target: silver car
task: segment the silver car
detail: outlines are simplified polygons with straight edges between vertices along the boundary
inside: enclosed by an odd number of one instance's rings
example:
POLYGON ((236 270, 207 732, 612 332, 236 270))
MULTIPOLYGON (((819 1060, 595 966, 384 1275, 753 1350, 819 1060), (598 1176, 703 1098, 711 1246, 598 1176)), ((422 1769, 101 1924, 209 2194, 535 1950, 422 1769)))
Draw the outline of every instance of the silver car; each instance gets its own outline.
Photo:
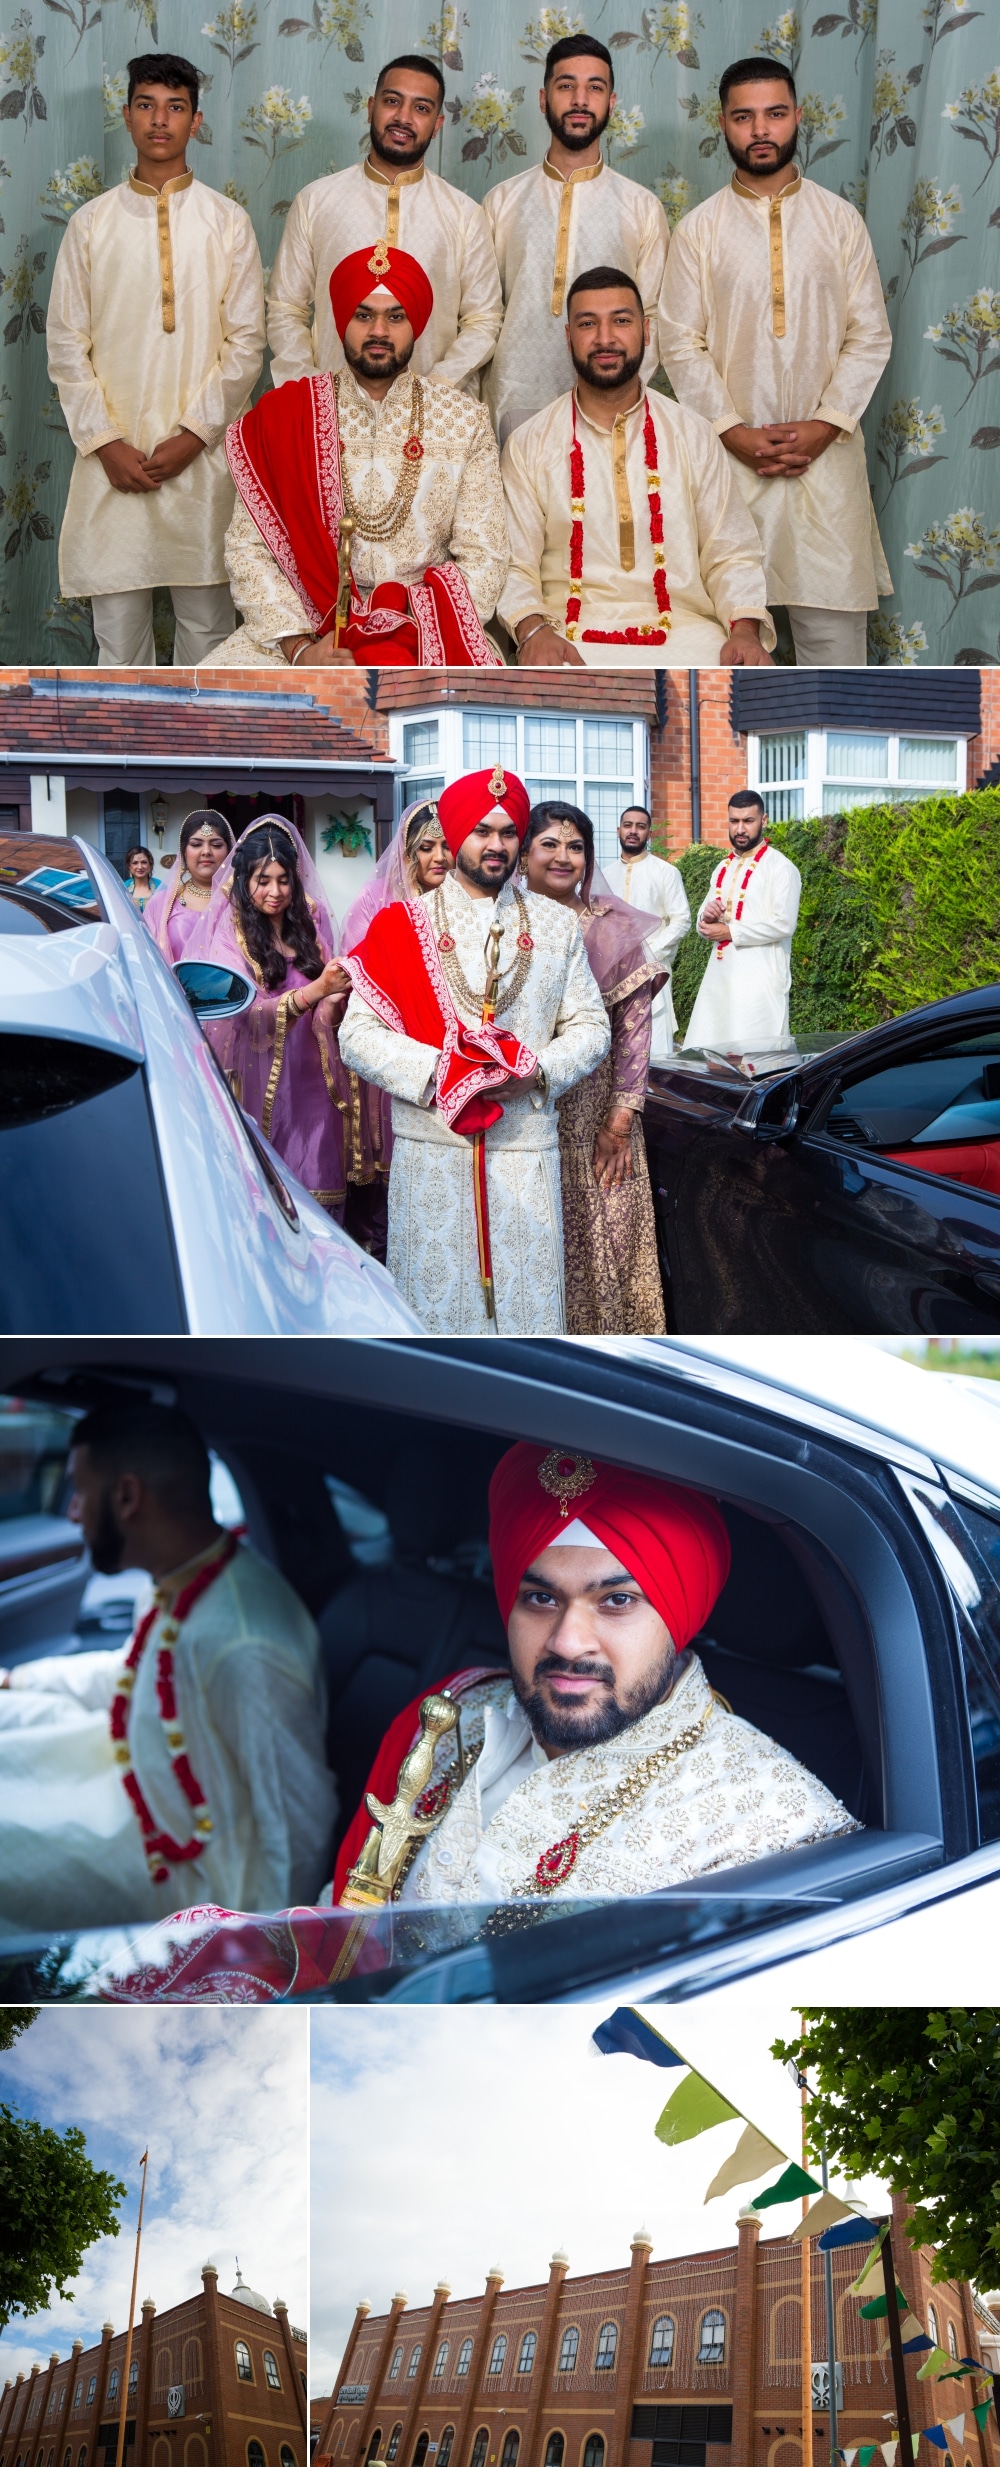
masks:
MULTIPOLYGON (((418 1333, 421 1326, 385 1269, 358 1248, 299 1184, 236 1104, 186 996, 106 858, 80 840, 65 843, 73 905, 26 880, 0 878, 0 1324, 4 1331, 206 1333, 217 1335, 418 1333)), ((232 978, 198 1007, 208 1015, 239 1011, 252 996, 246 980, 232 978)))

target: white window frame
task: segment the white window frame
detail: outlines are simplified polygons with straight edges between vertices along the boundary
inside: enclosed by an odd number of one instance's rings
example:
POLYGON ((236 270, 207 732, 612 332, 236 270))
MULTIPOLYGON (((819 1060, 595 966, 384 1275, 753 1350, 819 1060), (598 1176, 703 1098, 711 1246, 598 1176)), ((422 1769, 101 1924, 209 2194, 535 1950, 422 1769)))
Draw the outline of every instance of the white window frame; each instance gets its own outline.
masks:
MULTIPOLYGON (((463 720, 473 712, 488 718, 514 718, 516 730, 516 751, 513 767, 523 780, 529 769, 525 752, 525 718, 570 721, 575 725, 575 791, 571 801, 586 810, 584 747, 584 722, 607 721, 632 728, 631 794, 627 801, 649 807, 650 746, 648 722, 598 705, 579 712, 558 709, 525 711, 507 706, 479 706, 472 702, 462 705, 432 706, 389 715, 390 754, 397 766, 395 820, 412 800, 409 782, 434 780, 439 790, 465 774, 463 720), (404 766, 405 728, 437 721, 439 758, 434 769, 407 772, 404 766)), ((605 848, 604 861, 613 853, 605 848)))
POLYGON ((803 799, 802 819, 814 819, 823 817, 825 790, 837 786, 851 796, 864 789, 864 802, 909 803, 918 795, 966 793, 968 764, 968 735, 952 728, 916 729, 857 728, 854 734, 888 739, 887 772, 883 777, 869 780, 833 779, 827 768, 827 736, 851 733, 839 725, 817 729, 781 726, 747 733, 748 787, 759 792, 768 810, 787 789, 776 783, 764 783, 761 778, 761 738, 806 736, 806 776, 800 781, 785 785, 801 791, 803 799), (922 787, 919 781, 899 779, 899 750, 901 741, 939 743, 944 739, 955 743, 957 751, 955 782, 922 787))

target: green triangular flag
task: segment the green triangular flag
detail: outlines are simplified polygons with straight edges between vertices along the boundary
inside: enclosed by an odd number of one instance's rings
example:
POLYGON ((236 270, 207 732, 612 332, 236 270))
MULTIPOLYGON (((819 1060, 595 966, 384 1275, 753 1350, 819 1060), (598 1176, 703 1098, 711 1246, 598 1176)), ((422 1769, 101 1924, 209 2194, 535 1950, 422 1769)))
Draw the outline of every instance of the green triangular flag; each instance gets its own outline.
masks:
POLYGON ((785 2170, 777 2184, 757 2197, 750 2206, 757 2210, 822 2190, 822 2186, 794 2161, 785 2170))
MULTIPOLYGON (((888 2308, 887 2298, 884 2292, 877 2297, 870 2300, 859 2308, 861 2317, 865 2319, 878 2319, 886 2317, 888 2308)), ((907 2311, 907 2302, 897 2283, 896 2292, 898 2308, 905 2315, 907 2311)))
POLYGON ((858 2451, 859 2467, 870 2467, 870 2463, 874 2456, 878 2445, 873 2442, 861 2444, 858 2451))
POLYGON ((698 2073, 692 2070, 678 2087, 667 2102, 655 2127, 655 2136, 668 2146, 673 2146, 695 2137, 719 2123, 738 2117, 740 2112, 698 2073))
POLYGON ((989 2397, 974 2407, 973 2411, 978 2428, 982 2431, 993 2402, 989 2397))
POLYGON ((952 2360, 949 2354, 938 2346, 933 2349, 918 2368, 917 2378, 923 2380, 938 2376, 949 2369, 952 2360))

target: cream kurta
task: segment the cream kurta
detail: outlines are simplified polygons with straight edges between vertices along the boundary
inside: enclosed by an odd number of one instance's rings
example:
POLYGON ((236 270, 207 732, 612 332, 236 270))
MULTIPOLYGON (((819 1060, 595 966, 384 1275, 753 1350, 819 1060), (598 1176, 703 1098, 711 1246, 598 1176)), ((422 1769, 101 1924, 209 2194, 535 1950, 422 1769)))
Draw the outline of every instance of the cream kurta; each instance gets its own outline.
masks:
POLYGON ((602 867, 611 891, 635 908, 658 915, 662 920, 661 928, 646 935, 646 947, 668 973, 667 982, 653 1000, 650 1063, 665 1063, 671 1057, 676 1021, 672 999, 671 974, 676 951, 692 925, 688 900, 679 869, 648 850, 640 857, 615 860, 602 867))
MULTIPOLYGON (((92 1927, 156 1917, 201 1901, 263 1912, 312 1897, 324 1874, 336 1794, 323 1752, 324 1698, 317 1631, 305 1608, 275 1569, 242 1546, 228 1566, 194 1605, 173 1648, 178 1717, 193 1770, 203 1788, 214 1829, 200 1858, 171 1865, 167 1883, 152 1884, 136 1813, 125 1791, 110 1737, 109 1714, 126 1658, 122 1650, 49 1658, 16 1667, 0 1704, 0 1932, 92 1927)), ((191 1808, 175 1779, 156 1696, 158 1621, 144 1648, 131 1699, 128 1734, 134 1773, 158 1828, 184 1844, 191 1838, 191 1808)))
POLYGON ((490 357, 501 323, 502 299, 491 235, 482 207, 423 165, 390 181, 364 163, 314 181, 296 195, 288 214, 268 287, 267 331, 273 356, 271 374, 275 385, 318 369, 335 371, 345 365, 343 346, 333 320, 328 284, 335 265, 359 248, 380 238, 414 255, 432 283, 435 298, 430 320, 416 343, 411 364, 416 373, 479 394, 476 373, 490 357))
POLYGON ((788 1043, 792 940, 798 916, 802 880, 795 865, 770 844, 756 864, 753 850, 733 856, 713 873, 711 888, 698 911, 699 920, 709 899, 720 895, 729 912, 730 944, 713 944, 684 1042, 685 1046, 728 1052, 764 1051, 788 1043))
MULTIPOLYGON (((649 1893, 803 1844, 860 1829, 845 1807, 787 1751, 715 1700, 698 1656, 690 1653, 667 1700, 609 1743, 539 1760, 526 1718, 507 1681, 495 1680, 462 1695, 462 1733, 467 1752, 483 1743, 479 1759, 413 1863, 398 1898, 407 1903, 494 1902, 537 1895, 535 1872, 538 1859, 607 1803, 612 1821, 582 1845, 569 1875, 544 1899, 649 1893), (630 1784, 639 1790, 623 1813, 615 1813, 614 1795, 630 1784), (695 1741, 678 1749, 678 1743, 695 1730, 695 1741)), ((439 1747, 434 1775, 443 1777, 455 1759, 451 1737, 439 1747)))
POLYGON ((728 427, 820 418, 841 431, 800 478, 762 478, 735 457, 729 458, 762 537, 770 602, 858 611, 877 606, 878 595, 893 589, 876 526, 859 423, 890 355, 891 338, 876 260, 866 227, 851 203, 806 179, 771 200, 749 194, 735 181, 684 216, 673 234, 660 305, 660 350, 678 398, 711 421, 720 435, 728 427))
MULTIPOLYGON (((515 1035, 535 1053, 546 1075, 546 1091, 513 1082, 500 1095, 504 1116, 486 1132, 486 1163, 497 1320, 488 1322, 479 1277, 471 1141, 450 1131, 432 1102, 437 1054, 433 1048, 401 1036, 383 1024, 355 991, 340 1030, 340 1054, 349 1067, 392 1094, 393 1145, 389 1189, 388 1267, 428 1331, 438 1333, 561 1333, 565 1325, 562 1216, 557 1098, 595 1067, 610 1048, 610 1027, 576 919, 547 897, 523 893, 533 947, 519 994, 498 1012, 497 1026, 515 1035)), ((485 943, 490 926, 502 921, 501 972, 509 972, 519 963, 519 913, 512 886, 506 883, 497 900, 471 898, 454 872, 426 902, 437 935, 446 930, 454 938, 454 954, 445 963, 457 1009, 470 1026, 479 1023, 486 976, 485 943), (477 1001, 470 1006, 451 980, 456 963, 477 1001)))
POLYGON ((69 222, 56 259, 47 321, 48 365, 76 452, 59 546, 60 589, 68 596, 225 583, 224 539, 235 496, 222 442, 227 425, 247 407, 264 358, 263 276, 250 218, 241 206, 194 179, 168 183, 164 195, 170 242, 161 265, 156 194, 134 186, 119 186, 80 207, 69 222), (125 494, 111 487, 96 449, 120 437, 146 453, 185 426, 205 439, 206 451, 154 493, 125 494))
MULTIPOLYGON (((483 624, 492 616, 509 561, 505 507, 496 445, 486 409, 457 389, 437 384, 424 387, 423 452, 416 489, 404 523, 387 542, 371 541, 358 528, 352 540, 350 564, 362 595, 380 582, 421 583, 427 567, 451 559, 459 567, 483 624)), ((242 500, 238 498, 224 547, 233 600, 244 617, 244 626, 210 654, 210 666, 281 663, 280 641, 308 626, 300 598, 275 561, 242 500)), ((410 369, 397 378, 382 401, 374 402, 345 368, 339 386, 341 464, 362 519, 389 502, 405 467, 401 450, 413 431, 413 383, 410 369)))
MULTIPOLYGON (((589 664, 688 666, 716 663, 735 616, 759 618, 764 647, 774 648, 758 537, 739 490, 731 462, 705 419, 650 391, 609 430, 598 427, 577 409, 577 431, 584 453, 585 497, 582 604, 575 646, 589 664), (643 430, 645 403, 649 402, 657 438, 668 587, 672 606, 666 644, 587 643, 585 629, 619 631, 630 626, 661 626, 655 595, 643 430)), ((509 438, 501 457, 511 551, 510 569, 497 610, 513 636, 520 619, 543 609, 563 636, 570 583, 572 394, 567 392, 509 438)))
POLYGON ((498 184, 483 201, 493 238, 505 305, 503 324, 483 390, 502 446, 515 428, 573 385, 574 370, 565 336, 565 295, 577 274, 602 265, 621 269, 635 279, 651 322, 651 341, 641 373, 648 382, 658 366, 657 305, 667 258, 669 232, 663 207, 650 190, 602 164, 578 168, 567 180, 545 163, 498 184))

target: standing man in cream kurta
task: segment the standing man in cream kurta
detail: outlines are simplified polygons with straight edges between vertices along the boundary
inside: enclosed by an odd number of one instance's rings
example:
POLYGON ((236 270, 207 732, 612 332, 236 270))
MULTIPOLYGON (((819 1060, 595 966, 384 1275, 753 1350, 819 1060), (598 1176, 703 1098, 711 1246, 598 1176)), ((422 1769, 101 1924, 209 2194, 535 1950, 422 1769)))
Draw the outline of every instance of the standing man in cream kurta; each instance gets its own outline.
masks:
POLYGON ((502 300, 492 239, 482 207, 425 166, 425 154, 443 125, 444 80, 437 64, 411 54, 382 68, 368 106, 370 145, 365 161, 312 182, 293 199, 269 283, 267 321, 274 385, 319 371, 335 372, 344 366, 344 350, 330 311, 329 278, 340 261, 369 241, 416 256, 433 286, 435 308, 413 356, 414 374, 478 395, 478 370, 490 357, 501 324, 502 300))
POLYGON ((600 264, 620 267, 633 277, 652 328, 642 368, 647 383, 660 363, 655 319, 670 238, 663 207, 650 190, 612 170, 601 158, 600 142, 615 102, 611 55, 601 42, 581 34, 560 39, 548 52, 539 104, 552 134, 543 163, 502 183, 488 193, 483 204, 493 237, 504 299, 504 320, 484 389, 501 447, 515 428, 566 390, 574 376, 564 331, 568 289, 579 271, 600 264))
POLYGON ((671 974, 674 958, 691 924, 689 903, 679 868, 651 852, 652 816, 644 806, 628 806, 621 815, 618 832, 621 858, 603 867, 611 891, 634 907, 661 917, 660 928, 644 937, 648 948, 666 971, 666 980, 652 1001, 651 1064, 664 1064, 672 1057, 676 1021, 672 999, 671 974))
POLYGON ((891 338, 873 246, 859 214, 849 202, 803 177, 794 161, 800 112, 790 71, 779 62, 749 59, 727 70, 720 84, 720 122, 735 169, 730 185, 683 217, 673 235, 660 306, 660 349, 678 399, 710 419, 727 450, 762 539, 770 605, 787 606, 798 664, 839 666, 866 663, 866 614, 892 586, 876 526, 860 422, 889 357, 891 338))
POLYGON ((235 497, 222 444, 227 426, 247 405, 263 362, 264 314, 262 267, 250 220, 242 207, 195 180, 186 163, 186 146, 200 125, 197 69, 176 55, 145 55, 129 63, 129 100, 122 113, 138 154, 129 181, 82 206, 71 218, 56 259, 47 328, 49 365, 76 454, 59 547, 60 588, 68 596, 90 597, 101 665, 155 665, 151 594, 158 585, 171 589, 176 622, 174 664, 195 666, 229 633, 234 622, 222 546, 235 497))
POLYGON ((733 1053, 770 1051, 790 1043, 789 1007, 792 939, 798 919, 802 879, 795 865, 764 838, 767 815, 758 792, 745 789, 729 800, 729 837, 733 854, 715 873, 696 920, 698 934, 713 945, 689 1023, 684 1047, 733 1053))

